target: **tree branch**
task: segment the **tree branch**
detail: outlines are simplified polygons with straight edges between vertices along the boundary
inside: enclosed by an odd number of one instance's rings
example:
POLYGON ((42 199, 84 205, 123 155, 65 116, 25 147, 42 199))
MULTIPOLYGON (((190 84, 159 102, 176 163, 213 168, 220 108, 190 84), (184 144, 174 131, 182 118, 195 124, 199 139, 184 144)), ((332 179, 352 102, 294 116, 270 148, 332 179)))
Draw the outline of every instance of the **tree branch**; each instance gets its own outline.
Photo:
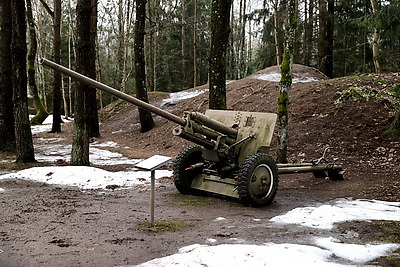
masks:
POLYGON ((44 1, 46 0, 39 0, 42 4, 46 10, 50 15, 53 19, 54 17, 54 13, 51 9, 49 5, 44 1))

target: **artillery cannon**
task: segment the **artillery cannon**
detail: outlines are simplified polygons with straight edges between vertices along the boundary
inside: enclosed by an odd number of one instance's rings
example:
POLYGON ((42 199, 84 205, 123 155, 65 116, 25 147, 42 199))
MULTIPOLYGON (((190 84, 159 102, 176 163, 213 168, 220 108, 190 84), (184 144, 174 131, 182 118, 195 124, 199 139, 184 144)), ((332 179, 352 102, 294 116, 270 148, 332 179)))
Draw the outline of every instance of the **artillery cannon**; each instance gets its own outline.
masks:
POLYGON ((244 205, 263 206, 272 202, 277 192, 279 179, 277 174, 282 174, 302 172, 312 172, 317 177, 328 177, 334 180, 343 179, 341 165, 322 163, 324 156, 316 162, 297 164, 276 164, 271 156, 267 155, 268 147, 270 146, 277 117, 277 114, 269 113, 217 110, 207 110, 204 115, 197 112, 184 112, 183 117, 177 116, 78 73, 46 59, 42 58, 39 63, 52 69, 95 88, 106 92, 178 124, 173 130, 173 134, 197 144, 184 148, 176 157, 173 169, 174 183, 178 191, 184 194, 193 194, 199 191, 204 191, 239 199, 244 205))

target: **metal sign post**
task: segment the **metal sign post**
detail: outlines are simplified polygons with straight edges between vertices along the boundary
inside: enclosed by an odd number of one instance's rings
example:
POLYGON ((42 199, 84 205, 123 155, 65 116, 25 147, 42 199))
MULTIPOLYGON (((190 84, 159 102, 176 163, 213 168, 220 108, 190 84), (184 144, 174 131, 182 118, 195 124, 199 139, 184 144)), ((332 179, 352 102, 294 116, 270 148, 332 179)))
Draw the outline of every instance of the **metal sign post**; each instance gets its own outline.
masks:
POLYGON ((150 227, 154 227, 154 215, 155 193, 155 171, 169 163, 172 159, 173 158, 159 155, 155 155, 143 161, 142 161, 135 165, 135 167, 151 171, 151 186, 150 217, 150 227))

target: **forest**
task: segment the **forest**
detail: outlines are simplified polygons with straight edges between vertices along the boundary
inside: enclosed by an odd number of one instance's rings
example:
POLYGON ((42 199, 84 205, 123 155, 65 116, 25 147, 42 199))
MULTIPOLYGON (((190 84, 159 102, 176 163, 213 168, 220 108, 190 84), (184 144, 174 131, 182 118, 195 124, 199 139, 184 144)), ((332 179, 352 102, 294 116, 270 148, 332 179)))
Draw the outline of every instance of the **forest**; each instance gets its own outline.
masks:
MULTIPOLYGON (((3 104, 11 101, 5 88, 11 87, 9 77, 13 76, 13 80, 23 81, 26 73, 30 99, 34 100, 37 111, 37 123, 50 112, 54 115, 53 132, 61 131, 60 115, 73 116, 78 104, 75 99, 88 96, 73 93, 78 86, 70 79, 38 65, 38 59, 44 57, 94 78, 110 86, 127 93, 156 91, 175 92, 211 82, 210 70, 212 46, 212 29, 215 24, 225 26, 229 37, 216 39, 213 46, 226 48, 223 60, 225 67, 224 80, 237 80, 266 67, 281 64, 284 58, 285 43, 288 39, 288 23, 290 14, 295 14, 292 56, 291 62, 316 68, 329 77, 338 77, 359 73, 398 72, 400 65, 400 0, 381 1, 377 0, 364 1, 356 0, 236 0, 232 1, 210 0, 52 0, 26 1, 3 3, 0 10, 1 20, 0 52, 11 57, 2 57, 0 64, 1 91, 0 98, 3 104), (214 23, 223 17, 213 20, 213 6, 224 7, 229 13, 224 23, 214 23), (14 64, 17 60, 26 61, 25 69, 14 64), (293 1, 293 13, 287 12, 293 1), (82 68, 87 63, 90 67, 82 68)), ((99 109, 116 100, 108 95, 92 91, 88 97, 95 100, 90 109, 99 109)), ((26 96, 23 89, 12 97, 23 107, 26 96)), ((90 135, 99 136, 98 129, 89 127, 90 135)), ((0 115, 9 114, 6 105, 2 105, 0 115)), ((2 150, 7 149, 6 142, 2 142, 2 150)), ((7 140, 3 131, 1 140, 7 140)), ((28 132, 27 126, 21 123, 22 127, 28 132)), ((89 121, 98 121, 96 116, 89 121)), ((75 117, 76 123, 80 122, 79 117, 75 117)), ((24 144, 22 139, 18 143, 24 144)))

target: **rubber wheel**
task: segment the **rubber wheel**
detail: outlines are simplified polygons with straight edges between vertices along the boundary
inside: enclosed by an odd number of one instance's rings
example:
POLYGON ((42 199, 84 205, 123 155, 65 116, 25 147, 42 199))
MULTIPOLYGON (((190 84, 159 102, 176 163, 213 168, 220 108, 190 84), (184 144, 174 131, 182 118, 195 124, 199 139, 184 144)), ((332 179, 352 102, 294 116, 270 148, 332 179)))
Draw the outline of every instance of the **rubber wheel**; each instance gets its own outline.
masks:
POLYGON ((328 170, 328 175, 329 179, 333 181, 337 181, 344 180, 343 174, 337 170, 328 170))
POLYGON ((258 207, 267 205, 271 203, 276 195, 279 181, 278 174, 278 169, 273 159, 269 156, 263 153, 257 153, 248 157, 244 162, 240 170, 238 181, 238 192, 240 201, 245 205, 248 206, 258 207))
POLYGON ((192 145, 187 147, 180 151, 175 160, 173 170, 174 182, 175 186, 180 193, 185 194, 193 194, 195 191, 191 188, 191 184, 195 176, 201 172, 200 169, 191 170, 187 170, 188 167, 196 163, 199 163, 203 161, 202 154, 202 148, 198 146, 192 145))
POLYGON ((317 178, 326 178, 327 176, 325 172, 323 171, 317 171, 313 172, 314 177, 317 178))

